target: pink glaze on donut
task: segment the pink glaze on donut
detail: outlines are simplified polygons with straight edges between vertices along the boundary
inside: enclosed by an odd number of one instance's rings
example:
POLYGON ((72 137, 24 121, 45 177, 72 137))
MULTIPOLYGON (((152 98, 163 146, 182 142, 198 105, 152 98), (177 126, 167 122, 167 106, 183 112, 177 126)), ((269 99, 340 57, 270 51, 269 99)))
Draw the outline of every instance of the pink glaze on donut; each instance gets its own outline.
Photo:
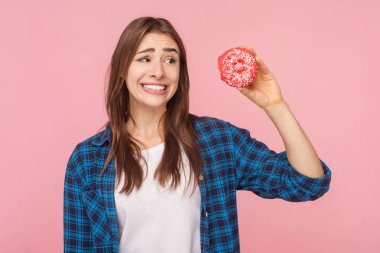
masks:
POLYGON ((258 70, 258 66, 253 53, 246 48, 241 47, 237 47, 228 50, 218 57, 218 67, 221 74, 221 79, 225 82, 230 86, 235 87, 245 87, 251 84, 256 76, 258 70))

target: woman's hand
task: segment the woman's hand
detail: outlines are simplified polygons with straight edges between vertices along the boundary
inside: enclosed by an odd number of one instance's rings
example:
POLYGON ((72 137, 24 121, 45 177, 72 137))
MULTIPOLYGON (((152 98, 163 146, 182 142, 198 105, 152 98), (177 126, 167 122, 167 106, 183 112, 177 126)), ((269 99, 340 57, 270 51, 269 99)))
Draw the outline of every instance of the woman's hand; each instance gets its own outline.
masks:
POLYGON ((270 108, 281 103, 285 102, 283 97, 279 86, 277 81, 274 76, 269 69, 265 64, 260 57, 259 58, 251 47, 245 47, 254 53, 256 61, 258 64, 258 71, 256 77, 250 85, 242 88, 238 88, 240 92, 249 98, 253 102, 261 108, 266 111, 270 108))

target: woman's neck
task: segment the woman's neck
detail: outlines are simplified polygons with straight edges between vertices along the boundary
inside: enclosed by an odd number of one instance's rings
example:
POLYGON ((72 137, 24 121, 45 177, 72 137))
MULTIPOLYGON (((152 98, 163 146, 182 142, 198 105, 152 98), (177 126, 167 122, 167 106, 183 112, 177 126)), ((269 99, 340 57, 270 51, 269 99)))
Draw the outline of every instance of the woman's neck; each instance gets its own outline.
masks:
POLYGON ((145 110, 139 109, 141 110, 131 110, 131 115, 134 119, 134 123, 130 117, 127 123, 127 129, 130 135, 140 141, 145 145, 151 145, 158 144, 164 141, 163 121, 163 117, 166 110, 145 110))

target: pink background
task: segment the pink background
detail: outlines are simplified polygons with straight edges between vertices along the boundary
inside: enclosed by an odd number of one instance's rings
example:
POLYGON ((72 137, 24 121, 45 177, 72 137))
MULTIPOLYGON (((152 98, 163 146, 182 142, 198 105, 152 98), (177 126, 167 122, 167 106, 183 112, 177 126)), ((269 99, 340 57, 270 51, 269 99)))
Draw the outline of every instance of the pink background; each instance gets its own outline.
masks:
POLYGON ((64 175, 68 158, 77 143, 94 134, 107 119, 104 107, 104 86, 106 69, 119 36, 126 25, 134 18, 147 15, 165 17, 173 23, 184 40, 188 55, 191 84, 191 111, 196 114, 217 117, 250 130, 254 136, 276 151, 282 151, 284 147, 278 132, 265 113, 236 90, 223 84, 219 78, 216 62, 217 57, 228 48, 241 45, 252 46, 274 73, 293 112, 314 145, 319 155, 332 169, 333 177, 330 191, 316 202, 292 203, 281 200, 264 200, 249 192, 239 192, 238 197, 240 235, 242 252, 380 252, 379 231, 380 227, 379 176, 379 84, 379 40, 380 5, 377 0, 344 1, 340 0, 305 1, 301 0, 279 1, 190 1, 179 5, 179 1, 41 1, 0 1, 0 88, 1 131, 0 224, 0 252, 25 252, 42 253, 61 252, 63 248, 63 189, 64 175))

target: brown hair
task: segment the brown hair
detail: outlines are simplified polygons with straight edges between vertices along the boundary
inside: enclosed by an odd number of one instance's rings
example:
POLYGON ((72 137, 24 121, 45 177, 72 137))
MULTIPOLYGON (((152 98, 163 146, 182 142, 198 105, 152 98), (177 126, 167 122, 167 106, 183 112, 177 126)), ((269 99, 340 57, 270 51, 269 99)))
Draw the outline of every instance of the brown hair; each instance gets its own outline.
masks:
POLYGON ((168 101, 166 111, 161 120, 163 120, 165 148, 162 158, 154 174, 154 179, 158 179, 159 185, 164 186, 171 180, 171 187, 175 188, 180 184, 181 174, 181 167, 183 170, 183 162, 181 152, 181 147, 189 159, 190 173, 189 184, 192 177, 195 177, 192 194, 199 182, 197 177, 201 174, 202 164, 201 156, 196 143, 197 136, 194 126, 195 115, 189 114, 189 80, 185 48, 179 35, 169 21, 163 18, 143 17, 134 20, 125 28, 120 37, 113 54, 109 68, 109 77, 106 94, 106 107, 111 129, 111 135, 110 150, 101 174, 104 172, 111 160, 115 158, 116 166, 117 186, 120 182, 122 173, 124 173, 124 183, 121 193, 131 194, 135 186, 137 190, 141 187, 143 180, 143 170, 139 162, 143 158, 139 147, 136 142, 140 142, 128 133, 126 125, 129 119, 133 120, 130 113, 129 102, 129 93, 125 81, 129 67, 139 45, 145 35, 152 32, 164 34, 172 38, 178 44, 180 59, 180 74, 178 88, 172 98, 168 101))

